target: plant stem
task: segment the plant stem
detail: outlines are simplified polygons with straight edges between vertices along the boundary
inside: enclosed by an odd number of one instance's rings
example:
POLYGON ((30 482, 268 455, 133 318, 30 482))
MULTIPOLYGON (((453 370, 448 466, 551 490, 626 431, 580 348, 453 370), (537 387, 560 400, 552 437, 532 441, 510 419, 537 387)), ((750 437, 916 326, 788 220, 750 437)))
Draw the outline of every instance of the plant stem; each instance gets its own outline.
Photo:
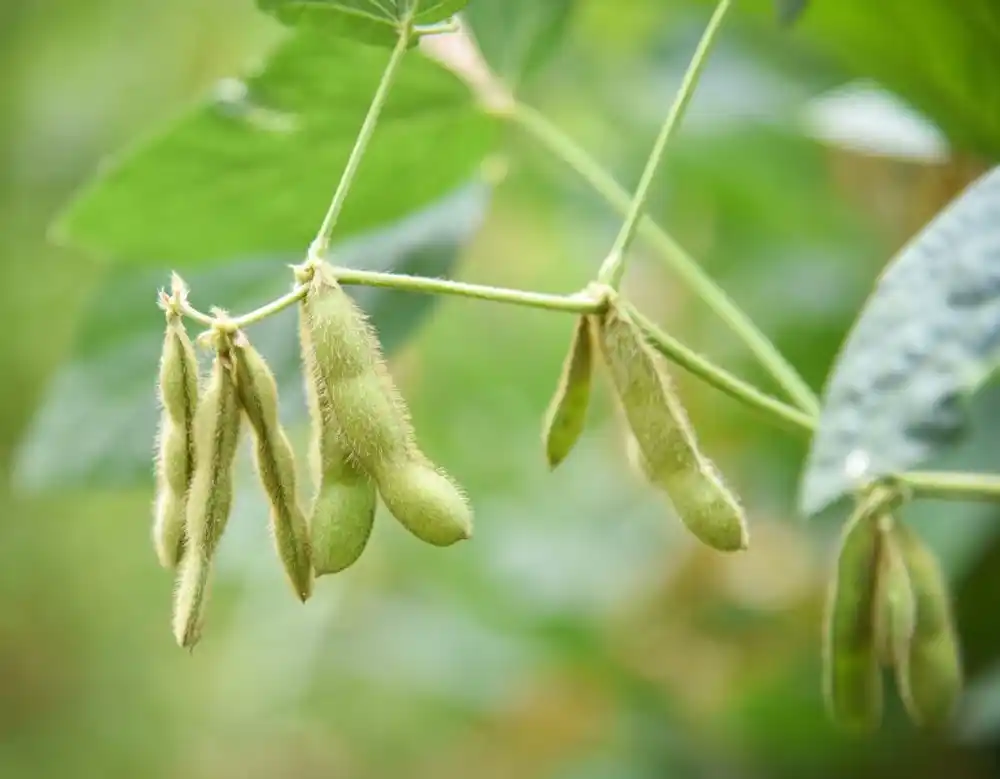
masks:
POLYGON ((1000 502, 1000 475, 953 472, 926 472, 912 471, 894 476, 896 480, 911 491, 914 497, 954 500, 961 499, 992 502, 1000 502))
MULTIPOLYGON (((339 284, 375 287, 418 293, 447 295, 509 304, 538 309, 577 314, 597 313, 606 303, 584 293, 569 295, 547 294, 440 279, 335 267, 334 272, 339 284)), ((241 329, 261 321, 299 302, 305 294, 306 286, 296 286, 292 291, 246 314, 222 321, 193 307, 183 300, 179 309, 187 317, 207 327, 223 325, 230 329, 241 329)))
POLYGON ((604 304, 582 292, 572 295, 555 295, 466 283, 450 280, 390 273, 383 273, 345 268, 335 268, 335 274, 338 281, 345 285, 359 285, 388 288, 411 292, 448 295, 511 304, 540 309, 581 314, 598 312, 604 304))
POLYGON ((648 198, 651 185, 669 141, 678 127, 694 93, 721 24, 731 5, 730 0, 719 0, 685 73, 680 87, 652 149, 620 231, 607 258, 599 271, 598 279, 615 289, 619 286, 625 270, 627 250, 634 238, 648 198))
POLYGON ((718 366, 667 334, 630 304, 624 303, 628 314, 643 331, 652 346, 666 357, 694 375, 738 401, 761 412, 770 418, 796 431, 810 434, 814 428, 814 421, 809 415, 770 396, 718 366))
MULTIPOLYGON (((646 216, 639 220, 638 234, 648 241, 663 260, 699 298, 705 302, 745 344, 791 400, 810 416, 818 416, 819 404, 815 394, 775 346, 676 240, 646 216)), ((584 150, 539 112, 523 104, 516 104, 511 112, 498 114, 516 123, 574 170, 610 205, 623 216, 628 213, 631 200, 627 191, 584 150)))
POLYGON ((407 19, 401 26, 398 39, 389 59, 345 167, 330 205, 315 239, 309 249, 309 257, 321 257, 325 255, 329 247, 331 236, 360 164, 362 158, 373 135, 382 109, 387 99, 393 79, 407 50, 412 31, 412 23, 407 19))

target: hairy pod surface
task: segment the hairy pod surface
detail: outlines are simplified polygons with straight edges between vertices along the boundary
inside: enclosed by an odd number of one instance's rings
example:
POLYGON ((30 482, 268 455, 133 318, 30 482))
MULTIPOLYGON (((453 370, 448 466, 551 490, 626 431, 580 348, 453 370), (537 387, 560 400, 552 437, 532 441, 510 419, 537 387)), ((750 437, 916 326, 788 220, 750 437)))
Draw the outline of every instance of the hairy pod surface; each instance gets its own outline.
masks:
POLYGON ((711 461, 700 453, 696 437, 683 407, 673 388, 665 363, 650 348, 641 331, 613 301, 605 313, 591 317, 597 342, 641 457, 635 457, 640 469, 652 483, 664 489, 685 526, 702 542, 720 551, 738 551, 748 548, 748 531, 742 507, 724 483, 711 461))
MULTIPOLYGON (((317 400, 320 423, 331 419, 338 439, 349 454, 374 481, 390 513, 415 536, 436 546, 447 546, 471 536, 472 512, 464 493, 447 474, 430 462, 418 448, 408 410, 387 368, 377 338, 365 316, 336 281, 331 267, 317 262, 298 270, 299 281, 308 284, 301 308, 301 330, 303 354, 317 400)), ((352 528, 356 532, 365 525, 358 518, 352 528)), ((354 496, 358 505, 366 505, 362 497, 354 496)), ((360 544, 360 533, 351 534, 360 544)))
POLYGON ((204 555, 204 550, 196 547, 189 550, 180 563, 174 596, 173 631, 176 642, 183 648, 192 649, 201 637, 208 594, 211 571, 211 560, 204 555))
POLYGON ((424 460, 416 459, 402 462, 394 466, 380 483, 380 491, 387 508, 402 525, 419 539, 436 546, 445 547, 471 537, 473 521, 472 511, 467 499, 460 487, 443 471, 424 460))
POLYGON ((543 440, 550 470, 556 468, 570 453, 584 430, 589 403, 593 369, 593 337, 591 321, 586 317, 578 317, 569 350, 563 364, 557 388, 546 413, 543 430, 543 440))
POLYGON ((327 395, 307 323, 304 316, 299 326, 305 372, 305 387, 311 422, 310 464, 316 490, 308 518, 313 572, 317 577, 339 572, 353 565, 361 556, 371 535, 377 503, 376 484, 355 459, 341 437, 339 423, 327 395))
POLYGON ((841 537, 835 572, 827 597, 824 625, 823 687, 828 709, 834 722, 847 730, 870 731, 882 721, 883 689, 876 637, 878 583, 885 538, 880 531, 878 517, 873 515, 869 505, 861 504, 847 522, 841 537))
POLYGON ((296 462, 293 449, 279 421, 277 383, 267 363, 241 332, 234 336, 231 353, 239 402, 251 426, 255 440, 255 463, 259 478, 271 504, 271 525, 277 551, 295 592, 302 601, 307 600, 312 591, 312 573, 308 527, 297 494, 296 462))
POLYGON ((158 380, 158 395, 161 406, 156 463, 156 496, 154 504, 153 541, 158 560, 163 567, 172 569, 176 567, 184 552, 185 505, 194 469, 194 441, 193 424, 198 401, 198 370, 196 353, 178 314, 168 311, 166 330, 161 357, 158 380))
POLYGON ((198 639, 202 604, 212 561, 230 514, 234 492, 233 468, 241 426, 241 414, 228 351, 216 355, 208 385, 199 403, 194 422, 195 467, 185 513, 186 551, 183 560, 191 560, 184 567, 175 597, 175 635, 182 646, 189 647, 198 639))
POLYGON ((407 458, 414 447, 414 432, 408 411, 387 368, 377 337, 366 316, 336 281, 332 269, 324 263, 307 268, 312 274, 301 307, 303 341, 303 351, 311 350, 315 358, 307 361, 316 373, 313 379, 321 399, 330 404, 339 426, 339 435, 352 453, 369 473, 375 477, 382 463, 407 458))
POLYGON ((915 723, 925 726, 941 726, 949 720, 960 696, 963 684, 963 672, 959 644, 947 584, 936 557, 912 529, 900 524, 895 528, 894 539, 908 574, 913 597, 914 619, 912 633, 907 652, 902 653, 901 662, 897 664, 897 682, 905 708, 915 723))

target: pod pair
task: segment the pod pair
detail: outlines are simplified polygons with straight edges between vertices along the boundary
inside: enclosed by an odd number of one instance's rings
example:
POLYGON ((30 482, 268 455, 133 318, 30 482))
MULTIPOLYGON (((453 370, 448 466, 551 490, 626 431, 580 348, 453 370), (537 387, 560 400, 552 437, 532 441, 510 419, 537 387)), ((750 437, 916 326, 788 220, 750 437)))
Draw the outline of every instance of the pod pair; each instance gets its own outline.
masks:
POLYGON ((300 339, 313 432, 310 457, 317 491, 309 514, 313 569, 317 576, 341 571, 353 564, 362 554, 372 530, 378 494, 393 516, 416 537, 432 545, 445 547, 472 536, 473 513, 464 493, 451 477, 427 458, 417 444, 409 412, 389 372, 377 336, 363 312, 337 282, 333 268, 322 261, 310 261, 295 269, 297 282, 306 287, 300 308, 300 339))
POLYGON ((701 453, 695 433, 673 386, 664 359, 652 350, 643 334, 617 296, 612 296, 604 313, 579 317, 557 389, 546 415, 543 436, 549 467, 556 468, 573 448, 585 427, 595 355, 603 361, 630 429, 630 455, 642 474, 654 485, 664 490, 685 526, 702 542, 720 551, 737 551, 747 548, 748 532, 742 508, 723 482, 712 462, 701 453))
POLYGON ((961 656, 946 583, 936 558, 914 531, 895 519, 891 512, 870 499, 858 506, 842 533, 835 574, 827 600, 824 637, 824 691, 831 716, 838 725, 853 731, 871 731, 881 722, 883 706, 882 667, 893 670, 900 697, 910 718, 920 726, 940 726, 948 721, 960 696, 962 684, 961 656))

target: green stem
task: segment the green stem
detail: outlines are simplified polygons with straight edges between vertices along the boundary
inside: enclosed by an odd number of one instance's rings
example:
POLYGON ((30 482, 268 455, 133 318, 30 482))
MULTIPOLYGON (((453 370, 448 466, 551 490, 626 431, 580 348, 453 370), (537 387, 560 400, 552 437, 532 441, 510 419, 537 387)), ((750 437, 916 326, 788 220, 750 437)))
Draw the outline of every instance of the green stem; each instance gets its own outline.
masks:
POLYGON ((466 283, 442 279, 358 270, 347 268, 337 268, 334 273, 341 284, 380 287, 412 292, 448 295, 517 305, 539 309, 581 314, 598 312, 605 303, 583 293, 568 295, 555 295, 466 283))
MULTIPOLYGON (((583 292, 570 295, 547 294, 440 279, 335 267, 334 273, 340 284, 376 287, 418 293, 447 295, 522 306, 530 308, 576 314, 597 313, 606 303, 583 292)), ((198 310, 183 299, 179 305, 180 311, 187 317, 207 327, 223 326, 232 330, 241 329, 261 321, 299 302, 305 294, 306 286, 296 286, 292 291, 269 303, 238 317, 222 320, 198 310)))
POLYGON ((914 471, 904 473, 894 477, 897 481, 911 492, 914 497, 950 500, 971 500, 993 502, 1000 502, 1000 475, 953 472, 922 472, 914 471))
MULTIPOLYGON (((674 239, 646 215, 639 220, 638 232, 657 252, 663 260, 699 298, 703 300, 744 343, 790 398, 810 416, 818 416, 819 404, 816 396, 793 367, 753 322, 682 247, 674 239)), ((516 123, 579 174, 610 205, 623 216, 629 212, 631 199, 627 191, 584 150, 539 112, 523 104, 516 104, 511 113, 499 114, 516 123)))
POLYGON ((761 412, 772 419, 792 429, 809 434, 814 430, 814 419, 799 410, 763 393, 759 390, 708 360, 667 334, 630 304, 626 303, 625 307, 629 315, 643 331, 652 346, 666 357, 694 375, 738 401, 761 412))
POLYGON ((627 251, 635 235, 647 201, 652 183, 669 141, 678 127, 691 100, 722 22, 731 5, 730 0, 720 0, 700 40, 688 67, 684 74, 681 85, 651 151, 639 183, 620 231, 610 252, 599 272, 598 279, 615 289, 619 286, 625 270, 627 251))
POLYGON ((393 79, 407 50, 412 30, 411 22, 407 20, 401 27, 399 37, 384 71, 352 150, 330 205, 315 239, 309 249, 309 257, 323 257, 328 250, 332 234, 366 149, 373 135, 382 109, 387 99, 393 79))

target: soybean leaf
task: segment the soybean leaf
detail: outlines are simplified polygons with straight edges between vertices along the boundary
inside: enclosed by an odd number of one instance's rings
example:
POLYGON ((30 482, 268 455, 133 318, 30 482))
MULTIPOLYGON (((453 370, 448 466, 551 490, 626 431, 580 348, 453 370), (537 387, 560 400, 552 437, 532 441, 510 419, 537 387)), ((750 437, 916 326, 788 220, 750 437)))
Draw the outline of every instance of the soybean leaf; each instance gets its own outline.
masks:
POLYGON ((365 43, 388 46, 395 44, 412 3, 417 2, 414 24, 425 25, 446 20, 467 5, 468 0, 258 0, 257 5, 261 10, 274 16, 284 24, 292 26, 307 25, 323 30, 327 34, 351 38, 365 43))
POLYGON ((575 5, 575 0, 477 0, 469 6, 465 15, 471 26, 483 55, 495 73, 511 87, 515 87, 545 62, 558 44, 566 29, 575 5))
POLYGON ((967 401, 993 370, 1000 343, 1000 168, 995 168, 968 188, 907 245, 885 271, 841 351, 826 388, 822 410, 801 486, 800 507, 807 514, 816 513, 854 487, 854 478, 880 476, 914 466, 958 441, 967 429, 967 401))
MULTIPOLYGON (((239 257, 303 252, 315 233, 356 138, 387 59, 386 51, 331 38, 311 28, 296 33, 275 51, 260 74, 247 80, 243 94, 235 81, 228 99, 204 106, 114 164, 70 206, 58 225, 58 232, 75 245, 134 264, 186 267, 219 263, 239 257)), ((491 145, 492 122, 476 109, 468 89, 452 74, 415 51, 407 54, 338 224, 338 238, 375 229, 437 199, 470 177, 491 145)))
MULTIPOLYGON (((994 76, 1000 67, 1000 7, 995 0, 968 0, 960 4, 930 0, 820 0, 808 4, 808 12, 800 15, 794 36, 785 36, 783 45, 836 60, 850 75, 869 78, 898 95, 917 111, 933 120, 956 146, 995 159, 1000 152, 1000 84, 994 76)), ((772 22, 775 0, 743 0, 740 7, 772 22)), ((713 6, 716 0, 689 0, 703 6, 713 6)))
POLYGON ((780 23, 784 25, 789 26, 795 23, 806 9, 809 0, 775 0, 776 12, 780 23))
MULTIPOLYGON (((157 415, 154 387, 163 327, 162 315, 154 303, 156 289, 170 282, 168 269, 141 269, 116 274, 100 291, 82 325, 74 355, 54 379, 19 453, 15 477, 27 488, 138 484, 147 482, 157 415)), ((350 267, 434 276, 449 275, 462 249, 480 226, 490 196, 485 185, 478 182, 465 186, 413 216, 335 246, 331 261, 350 267)), ((292 281, 287 265, 301 257, 285 256, 243 259, 186 274, 194 304, 206 309, 215 303, 239 314, 286 292, 292 281)), ((292 424, 305 414, 297 339, 297 313, 291 309, 248 329, 249 336, 273 366, 281 391, 283 419, 292 424)), ((431 309, 434 297, 373 288, 349 287, 350 291, 368 312, 388 354, 405 342, 431 309)), ((189 325, 193 337, 198 325, 189 325)))

